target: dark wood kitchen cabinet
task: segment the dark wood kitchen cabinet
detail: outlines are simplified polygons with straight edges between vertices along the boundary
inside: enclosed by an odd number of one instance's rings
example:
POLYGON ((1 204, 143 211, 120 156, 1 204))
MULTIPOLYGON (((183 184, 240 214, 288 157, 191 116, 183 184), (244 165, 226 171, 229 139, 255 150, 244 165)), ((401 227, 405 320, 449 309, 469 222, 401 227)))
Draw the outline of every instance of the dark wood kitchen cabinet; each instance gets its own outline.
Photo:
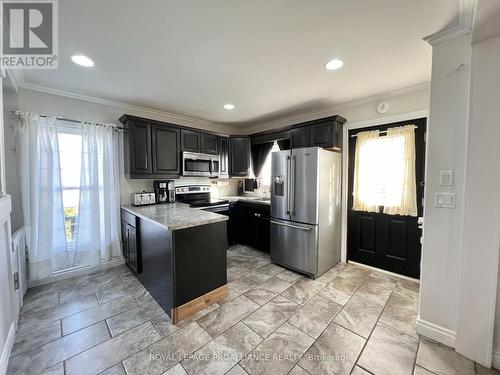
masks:
POLYGON ((244 177, 248 175, 250 166, 250 137, 230 137, 229 140, 229 175, 237 177, 244 177))
POLYGON ((269 252, 270 248, 270 206, 267 204, 257 203, 249 201, 239 201, 232 204, 230 208, 230 232, 229 236, 231 244, 241 244, 253 247, 262 251, 269 252))
POLYGON ((199 153, 201 148, 201 132, 185 129, 181 129, 181 147, 182 151, 185 151, 199 153))
POLYGON ((181 164, 180 159, 180 129, 173 125, 151 121, 126 115, 119 119, 124 125, 124 159, 125 173, 128 178, 136 179, 153 178, 159 179, 166 178, 175 178, 179 177, 181 164))
POLYGON ((176 175, 180 174, 180 155, 179 151, 180 147, 180 130, 175 128, 159 125, 152 125, 152 159, 153 163, 152 166, 154 174, 159 174, 176 175))
POLYGON ((293 129, 291 131, 291 148, 297 148, 310 147, 312 142, 311 141, 311 128, 309 127, 305 127, 301 128, 293 129))
POLYGON ((229 177, 229 147, 228 142, 229 142, 227 137, 218 137, 218 151, 220 158, 220 163, 219 167, 220 177, 229 177))
POLYGON ((148 174, 152 173, 151 134, 151 126, 149 123, 141 122, 134 122, 129 125, 124 139, 130 144, 128 150, 130 151, 129 166, 131 174, 148 174))
POLYGON ((123 209, 121 215, 122 219, 121 223, 122 229, 122 250, 125 262, 128 267, 136 274, 141 273, 141 263, 140 250, 138 244, 137 231, 136 227, 138 222, 137 217, 124 210, 123 209))
POLYGON ((208 133, 201 133, 201 153, 208 154, 217 155, 218 153, 218 139, 217 135, 208 133))

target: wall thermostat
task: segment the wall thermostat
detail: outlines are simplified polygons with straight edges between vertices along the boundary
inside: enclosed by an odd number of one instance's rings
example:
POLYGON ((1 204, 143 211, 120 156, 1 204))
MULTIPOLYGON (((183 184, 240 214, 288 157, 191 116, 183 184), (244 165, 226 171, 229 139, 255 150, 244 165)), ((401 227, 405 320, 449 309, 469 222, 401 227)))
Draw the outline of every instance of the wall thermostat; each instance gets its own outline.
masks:
POLYGON ((381 114, 383 114, 389 111, 390 110, 390 106, 389 103, 384 102, 377 105, 377 112, 381 114))

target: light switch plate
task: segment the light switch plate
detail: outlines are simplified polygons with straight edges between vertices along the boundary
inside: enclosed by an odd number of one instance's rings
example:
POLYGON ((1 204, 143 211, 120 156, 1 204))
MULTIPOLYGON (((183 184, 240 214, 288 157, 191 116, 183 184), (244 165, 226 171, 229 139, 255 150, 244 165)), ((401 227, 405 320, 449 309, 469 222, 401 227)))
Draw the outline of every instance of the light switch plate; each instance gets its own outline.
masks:
POLYGON ((455 208, 455 202, 456 194, 454 193, 435 193, 435 207, 440 208, 451 208, 451 209, 455 208))
POLYGON ((442 170, 444 171, 440 171, 440 186, 453 186, 453 171, 451 170, 442 170))

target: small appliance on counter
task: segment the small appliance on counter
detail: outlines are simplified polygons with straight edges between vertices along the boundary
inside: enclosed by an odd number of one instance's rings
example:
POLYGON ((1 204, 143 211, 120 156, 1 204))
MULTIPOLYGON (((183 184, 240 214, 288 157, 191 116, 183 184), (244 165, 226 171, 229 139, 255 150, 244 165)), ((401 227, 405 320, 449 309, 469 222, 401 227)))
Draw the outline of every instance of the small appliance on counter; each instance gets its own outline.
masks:
POLYGON ((155 180, 153 184, 154 185, 154 189, 156 196, 156 203, 172 203, 176 201, 175 192, 175 184, 173 180, 155 180))
POLYGON ((254 178, 245 178, 243 183, 244 193, 253 192, 258 189, 258 180, 254 178))
POLYGON ((137 206, 148 205, 157 203, 156 202, 156 197, 154 192, 150 192, 142 191, 144 192, 136 193, 132 193, 131 196, 131 201, 132 205, 137 206))

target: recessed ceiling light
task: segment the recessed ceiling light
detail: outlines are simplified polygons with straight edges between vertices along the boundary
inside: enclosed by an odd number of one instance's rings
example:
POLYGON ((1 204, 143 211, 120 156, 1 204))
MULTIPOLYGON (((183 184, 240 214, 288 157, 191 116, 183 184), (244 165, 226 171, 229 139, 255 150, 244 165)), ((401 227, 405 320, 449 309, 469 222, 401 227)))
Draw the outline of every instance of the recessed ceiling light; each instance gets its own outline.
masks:
POLYGON ((71 60, 76 64, 86 67, 90 67, 94 66, 94 62, 91 59, 84 55, 73 55, 72 57, 71 55, 71 60))
POLYGON ((340 69, 343 65, 344 64, 342 60, 336 59, 334 59, 328 62, 324 65, 327 70, 335 70, 340 69))
POLYGON ((225 104, 224 107, 225 109, 230 110, 234 109, 236 107, 232 104, 228 103, 229 104, 225 104))

